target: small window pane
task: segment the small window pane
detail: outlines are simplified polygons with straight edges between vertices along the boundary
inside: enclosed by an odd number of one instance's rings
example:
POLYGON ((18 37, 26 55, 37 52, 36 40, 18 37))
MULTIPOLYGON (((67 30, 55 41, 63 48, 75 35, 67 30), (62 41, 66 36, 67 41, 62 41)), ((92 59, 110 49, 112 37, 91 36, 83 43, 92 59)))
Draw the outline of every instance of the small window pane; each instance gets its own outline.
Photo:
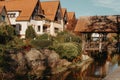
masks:
POLYGON ((6 16, 2 15, 2 21, 5 21, 5 17, 6 16))
POLYGON ((38 32, 40 32, 40 26, 38 26, 38 32))

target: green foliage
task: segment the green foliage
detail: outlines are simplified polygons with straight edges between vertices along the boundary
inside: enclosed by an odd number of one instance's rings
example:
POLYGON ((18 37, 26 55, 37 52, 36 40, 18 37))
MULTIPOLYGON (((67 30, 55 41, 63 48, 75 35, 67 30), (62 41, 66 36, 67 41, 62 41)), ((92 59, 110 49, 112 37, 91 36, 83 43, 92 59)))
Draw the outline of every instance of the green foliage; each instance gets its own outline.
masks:
POLYGON ((0 50, 0 72, 5 72, 10 70, 10 66, 9 62, 10 58, 6 53, 4 49, 3 49, 2 53, 0 50))
POLYGON ((9 36, 13 36, 12 37, 16 35, 14 27, 7 25, 6 26, 7 32, 9 36))
POLYGON ((75 34, 65 31, 63 32, 58 33, 58 35, 54 38, 53 39, 53 46, 50 46, 49 49, 52 49, 56 51, 61 57, 61 58, 65 58, 71 61, 81 53, 81 41, 80 37, 75 35, 75 34))
POLYGON ((78 44, 69 42, 70 43, 61 43, 54 46, 54 50, 58 53, 59 53, 60 57, 62 58, 69 59, 67 60, 71 61, 80 54, 81 49, 79 45, 78 44))
POLYGON ((60 43, 67 42, 73 42, 80 43, 81 41, 80 37, 75 35, 75 34, 65 31, 63 32, 57 33, 59 34, 55 37, 54 41, 59 42, 57 43, 62 42, 60 43))
POLYGON ((23 41, 23 40, 18 37, 14 37, 14 39, 6 44, 6 49, 20 49, 25 45, 23 41))
POLYGON ((5 35, 14 36, 15 34, 15 30, 12 26, 6 25, 1 25, 0 28, 0 33, 1 35, 5 35))
POLYGON ((40 35, 36 37, 36 39, 43 40, 51 40, 52 38, 53 37, 47 34, 42 34, 44 35, 40 35))
POLYGON ((31 44, 33 47, 41 49, 42 48, 47 48, 53 44, 52 38, 53 37, 47 34, 42 34, 44 35, 40 35, 35 38, 37 39, 31 40, 31 44))
POLYGON ((27 39, 32 39, 36 37, 36 35, 35 31, 32 26, 28 26, 28 28, 26 30, 26 34, 25 35, 27 39))
POLYGON ((35 39, 37 40, 32 40, 31 43, 32 46, 39 49, 44 48, 46 48, 50 46, 51 44, 52 46, 52 41, 48 40, 43 40, 35 39))
POLYGON ((0 28, 0 44, 5 44, 10 41, 12 40, 15 35, 15 30, 12 26, 6 25, 1 25, 0 28))

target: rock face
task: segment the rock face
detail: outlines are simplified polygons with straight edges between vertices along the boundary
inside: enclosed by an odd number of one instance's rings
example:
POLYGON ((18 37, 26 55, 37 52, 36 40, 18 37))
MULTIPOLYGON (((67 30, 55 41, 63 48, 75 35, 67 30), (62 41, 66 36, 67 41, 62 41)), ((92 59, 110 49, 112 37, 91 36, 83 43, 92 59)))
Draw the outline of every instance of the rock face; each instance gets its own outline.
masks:
POLYGON ((45 56, 39 51, 35 49, 34 49, 30 50, 30 51, 26 53, 26 58, 30 61, 43 60, 45 59, 45 56))
POLYGON ((12 59, 13 60, 17 63, 16 64, 15 70, 17 75, 27 75, 25 74, 29 75, 27 74, 32 75, 37 75, 35 76, 40 77, 44 74, 45 74, 44 72, 49 70, 51 74, 55 72, 56 73, 57 73, 57 69, 60 68, 69 66, 71 63, 64 59, 60 59, 60 56, 54 51, 46 49, 42 50, 32 49, 28 52, 23 52, 23 51, 15 53, 10 53, 10 55, 12 59))
POLYGON ((27 52, 25 56, 27 61, 28 61, 28 64, 31 68, 31 74, 34 75, 38 75, 36 76, 42 75, 42 71, 46 69, 44 68, 46 68, 44 64, 46 64, 44 62, 45 56, 39 51, 35 49, 30 50, 29 52, 27 52))

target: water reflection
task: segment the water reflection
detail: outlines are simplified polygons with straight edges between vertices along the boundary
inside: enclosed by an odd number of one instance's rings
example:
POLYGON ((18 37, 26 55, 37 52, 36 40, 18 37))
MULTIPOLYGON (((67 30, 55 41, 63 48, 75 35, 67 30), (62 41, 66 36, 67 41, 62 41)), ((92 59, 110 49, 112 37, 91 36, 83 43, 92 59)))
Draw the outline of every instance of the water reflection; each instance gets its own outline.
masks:
POLYGON ((114 58, 113 56, 111 60, 103 60, 95 61, 89 64, 90 63, 85 64, 84 66, 80 68, 76 68, 71 70, 66 71, 62 73, 56 74, 48 78, 48 80, 101 80, 107 75, 112 72, 119 66, 118 63, 119 62, 118 57, 114 58))
POLYGON ((103 65, 101 65, 97 62, 95 62, 91 63, 86 69, 83 70, 85 71, 82 71, 84 67, 84 66, 78 70, 75 70, 71 71, 70 75, 68 75, 70 76, 65 79, 67 80, 97 80, 95 79, 100 80, 106 75, 105 65, 101 66, 103 65))

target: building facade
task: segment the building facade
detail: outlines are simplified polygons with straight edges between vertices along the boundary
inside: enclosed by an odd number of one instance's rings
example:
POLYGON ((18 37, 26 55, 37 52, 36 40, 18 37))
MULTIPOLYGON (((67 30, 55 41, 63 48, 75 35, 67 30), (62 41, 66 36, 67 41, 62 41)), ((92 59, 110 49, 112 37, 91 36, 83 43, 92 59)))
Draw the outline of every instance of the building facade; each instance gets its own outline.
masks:
POLYGON ((7 10, 7 12, 10 22, 13 27, 15 27, 15 28, 17 32, 21 37, 21 38, 25 38, 25 33, 27 28, 31 25, 34 29, 37 35, 40 35, 45 33, 49 34, 53 36, 55 36, 57 32, 62 31, 63 31, 64 27, 63 22, 61 8, 60 3, 59 1, 43 2, 41 6, 41 2, 38 0, 10 0, 8 1, 0 1, 0 5, 5 6, 7 10), (44 3, 48 5, 49 6, 51 7, 46 7, 49 9, 47 9, 43 6, 47 6, 45 5, 44 4, 44 3), (54 4, 54 6, 53 7, 50 5, 54 4), (47 12, 53 12, 51 13, 45 13, 47 12), (27 3, 29 4, 24 4, 27 3), (53 8, 54 8, 56 9, 52 9, 53 8), (48 10, 50 10, 51 8, 51 11, 48 10))

